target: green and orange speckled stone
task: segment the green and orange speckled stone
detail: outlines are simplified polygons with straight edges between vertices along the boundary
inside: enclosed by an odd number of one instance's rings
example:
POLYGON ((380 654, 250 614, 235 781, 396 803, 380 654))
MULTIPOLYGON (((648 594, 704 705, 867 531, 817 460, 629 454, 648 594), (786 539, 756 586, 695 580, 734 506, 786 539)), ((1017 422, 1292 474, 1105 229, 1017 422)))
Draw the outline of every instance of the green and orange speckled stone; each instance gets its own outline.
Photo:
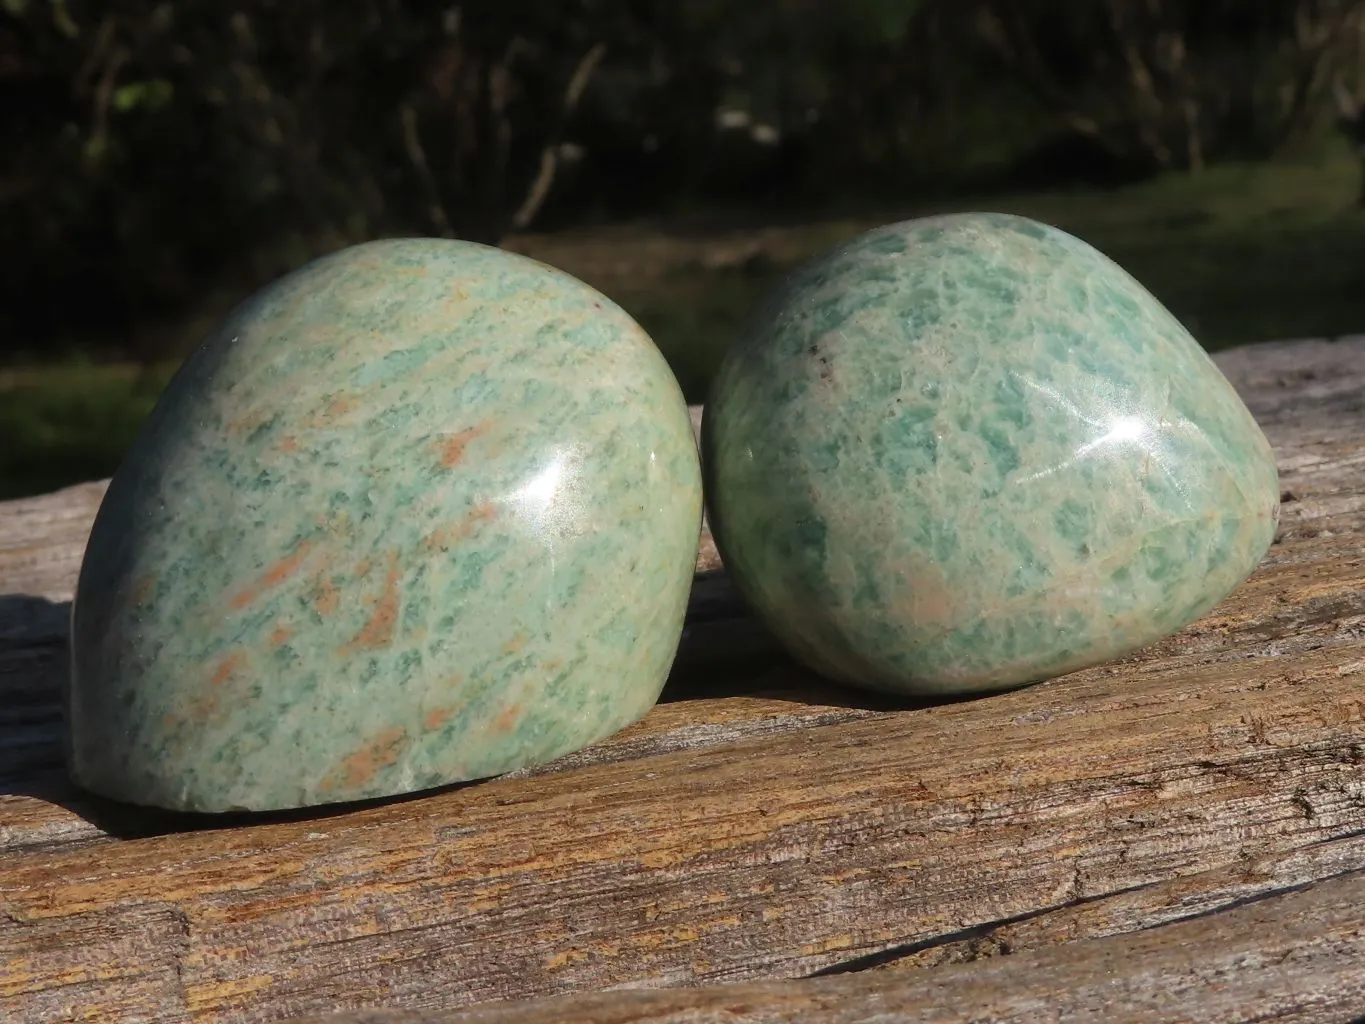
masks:
POLYGON ((703 459, 713 534, 737 586, 792 653, 837 681, 898 692, 951 693, 991 690, 1035 681, 1119 656, 1177 630, 1214 606, 1254 569, 1273 538, 1278 512, 1277 474, 1271 448, 1239 397, 1184 328, 1135 280, 1095 249, 1060 231, 1013 215, 967 214, 912 221, 875 230, 801 268, 759 315, 714 382, 703 426, 703 459))
POLYGON ((519 256, 474 244, 441 240, 394 240, 361 245, 314 262, 249 299, 191 356, 167 389, 109 488, 90 537, 73 610, 73 670, 68 697, 71 773, 79 784, 115 799, 167 808, 205 811, 280 809, 390 795, 502 773, 580 749, 640 718, 655 703, 678 647, 702 514, 700 468, 685 401, 660 352, 625 312, 573 277, 519 256))

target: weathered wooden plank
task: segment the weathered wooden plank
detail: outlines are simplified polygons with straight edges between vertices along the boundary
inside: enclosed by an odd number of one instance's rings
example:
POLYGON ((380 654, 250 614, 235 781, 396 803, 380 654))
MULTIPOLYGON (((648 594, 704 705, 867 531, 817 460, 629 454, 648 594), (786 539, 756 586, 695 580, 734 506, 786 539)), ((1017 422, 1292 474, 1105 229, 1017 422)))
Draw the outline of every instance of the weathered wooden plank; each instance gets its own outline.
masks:
POLYGON ((49 495, 0 503, 0 593, 36 596, 55 600, 69 600, 73 593, 83 551, 96 511, 107 487, 107 480, 67 488, 49 495))
MULTIPOLYGON (((1142 928, 1365 865, 1365 744, 1365 340, 1265 347, 1223 358, 1278 449, 1287 495, 1282 536, 1255 577, 1210 617, 1136 657, 1020 692, 936 707, 899 704, 826 686, 779 660, 718 575, 699 579, 686 642, 666 701, 641 723, 595 748, 518 776, 380 806, 252 820, 193 820, 122 809, 77 794, 62 781, 56 687, 65 668, 64 605, 25 599, 0 602, 0 808, 0 951, 49 950, 14 970, 0 954, 0 995, 22 1020, 40 1020, 58 991, 68 1020, 115 1020, 86 976, 142 915, 152 923, 117 997, 160 1007, 151 1020, 251 1021, 365 1005, 461 1006, 470 1002, 602 988, 786 977, 885 959, 918 966, 1142 928), (749 660, 715 651, 742 642, 749 660)), ((37 590, 60 599, 62 582, 52 573, 37 590)))
POLYGON ((1365 997, 1365 876, 1355 873, 1292 893, 1190 921, 1115 938, 1078 943, 929 972, 870 973, 781 984, 730 985, 663 992, 620 992, 490 1005, 451 1012, 377 1011, 308 1018, 293 1024, 713 1024, 852 1024, 899 1020, 923 1022, 972 1021, 1030 1024, 1041 1021, 1101 1021, 1116 1024, 1278 1022, 1345 1022, 1360 1017, 1365 997))
MULTIPOLYGON (((168 905, 184 917, 183 934, 148 935, 140 955, 146 970, 173 966, 183 988, 166 1011, 202 1020, 254 1020, 376 1002, 446 1005, 593 988, 801 975, 889 948, 934 942, 983 925, 1358 833, 1365 823, 1360 762, 1365 731, 1359 675, 1341 668, 1365 656, 1359 642, 1300 656, 1293 680, 1276 661, 1250 663, 1231 679, 1223 666, 1147 672, 1139 692, 1115 692, 1115 676, 1102 673, 1061 681, 1041 702, 1025 692, 974 704, 886 714, 827 727, 500 782, 337 816, 195 832, 146 835, 145 820, 131 841, 13 851, 0 864, 0 941, 24 949, 34 929, 68 938, 22 973, 0 965, 0 990, 21 1010, 62 986, 135 908, 168 905)), ((74 1019, 103 1019, 89 1004, 74 1019)))
POLYGON ((1248 855, 1220 868, 1188 875, 1176 875, 1162 881, 1064 905, 966 931, 940 941, 892 949, 863 961, 844 964, 841 968, 901 971, 971 962, 1002 955, 1155 928, 1297 890, 1322 880, 1365 870, 1365 833, 1351 833, 1340 839, 1303 845, 1266 855, 1248 855))
POLYGON ((175 1007, 182 1002, 177 965, 174 960, 147 960, 141 952, 149 942, 160 948, 173 948, 186 937, 184 918, 173 906, 149 903, 118 910, 111 915, 67 918, 42 922, 18 932, 0 929, 0 963, 6 964, 4 981, 0 983, 0 1021, 60 1022, 83 1019, 106 1021, 188 1021, 188 1015, 175 1007), (61 984, 29 992, 22 999, 14 996, 47 974, 46 962, 57 956, 66 964, 61 984))

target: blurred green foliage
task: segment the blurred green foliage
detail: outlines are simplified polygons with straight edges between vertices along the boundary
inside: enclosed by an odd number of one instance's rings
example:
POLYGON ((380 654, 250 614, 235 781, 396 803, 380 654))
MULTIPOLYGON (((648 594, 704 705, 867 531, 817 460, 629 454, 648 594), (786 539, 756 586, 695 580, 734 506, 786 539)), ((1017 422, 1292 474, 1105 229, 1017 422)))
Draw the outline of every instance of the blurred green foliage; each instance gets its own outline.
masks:
MULTIPOLYGON (((968 206, 1015 212, 1056 223, 1102 248, 1152 289, 1210 349, 1257 340, 1338 335, 1365 330, 1365 210, 1355 205, 1356 172, 1348 154, 1339 146, 1304 161, 1220 166, 1197 178, 1177 173, 1120 189, 994 195, 970 202, 884 209, 873 216, 835 219, 749 234, 744 232, 670 231, 667 224, 647 223, 630 228, 545 236, 518 247, 578 274, 614 297, 646 326, 664 351, 691 401, 702 401, 711 375, 749 310, 789 267, 816 251, 837 243, 881 220, 968 206)), ((173 361, 145 367, 69 362, 0 373, 0 498, 29 494, 111 474, 174 365, 173 361)))
POLYGON ((113 366, 73 362, 36 369, 0 373, 0 434, 5 443, 0 449, 0 499, 33 494, 111 475, 169 377, 174 366, 166 364, 151 367, 113 366))
POLYGON ((0 0, 0 367, 0 496, 32 492, 110 472, 179 356, 243 295, 317 254, 380 235, 439 234, 512 244, 590 280, 635 313, 658 340, 694 401, 751 304, 793 262, 872 223, 944 208, 1004 208, 1054 222, 1101 246, 1144 281, 1211 347, 1266 338, 1348 332, 1365 328, 1365 221, 1358 205, 1365 148, 1342 143, 1365 135, 1342 111, 1365 108, 1365 0, 598 0, 231 0, 0 0), (745 224, 768 224, 741 260, 724 255, 745 224))
POLYGON ((1112 184, 1300 149, 1332 126, 1331 83, 1359 86, 1365 11, 1363 0, 838 0, 503 0, 487 3, 422 0, 239 0, 215 5, 166 0, 4 0, 0 16, 0 356, 43 358, 60 349, 121 358, 168 357, 183 348, 186 319, 214 317, 239 296, 309 257, 367 237, 430 233, 495 241, 511 231, 579 225, 724 202, 775 211, 864 199, 898 203, 1005 185, 1112 184))

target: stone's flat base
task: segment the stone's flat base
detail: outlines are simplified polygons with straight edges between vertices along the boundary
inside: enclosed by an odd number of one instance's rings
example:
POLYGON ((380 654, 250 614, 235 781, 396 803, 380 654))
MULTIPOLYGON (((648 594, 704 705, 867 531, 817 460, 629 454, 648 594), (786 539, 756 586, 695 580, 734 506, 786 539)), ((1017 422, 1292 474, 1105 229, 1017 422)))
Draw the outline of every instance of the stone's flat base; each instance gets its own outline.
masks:
POLYGON ((1180 628, 1213 606, 1251 572, 1273 539, 1279 494, 1271 448, 1236 393, 1184 328, 1136 281, 1091 246, 1054 229, 1011 215, 973 214, 932 218, 880 228, 800 269, 726 361, 712 390, 703 429, 709 506, 718 548, 741 589, 788 649, 821 672, 848 683, 895 691, 952 693, 1004 688, 1046 678, 1121 655, 1180 628))
POLYGON ((73 775, 84 786, 117 799, 184 810, 273 809, 386 796, 500 773, 548 760, 600 739, 642 716, 657 698, 679 642, 701 518, 700 469, 686 405, 665 360, 637 325, 609 300, 569 276, 510 253, 455 241, 408 240, 362 245, 309 265, 247 301, 188 361, 166 392, 104 498, 86 553, 74 613, 74 676, 70 691, 73 775))

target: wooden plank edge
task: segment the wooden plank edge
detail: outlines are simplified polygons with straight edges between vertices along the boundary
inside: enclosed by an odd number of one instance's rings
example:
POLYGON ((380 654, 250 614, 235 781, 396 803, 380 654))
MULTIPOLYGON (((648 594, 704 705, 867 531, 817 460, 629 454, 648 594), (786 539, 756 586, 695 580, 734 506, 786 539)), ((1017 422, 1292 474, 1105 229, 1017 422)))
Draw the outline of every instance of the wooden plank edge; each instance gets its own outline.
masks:
POLYGON ((1214 914, 1121 936, 1075 942, 1047 949, 921 972, 871 972, 790 982, 647 991, 622 991, 501 1003, 452 1011, 377 1011, 295 1019, 293 1024, 697 1024, 722 1020, 730 1024, 800 1021, 804 1024, 840 1024, 876 1020, 1031 1022, 1042 1020, 1098 1020, 1136 1024, 1175 1020, 1191 1022, 1344 1021, 1365 1008, 1365 872, 1356 871, 1214 914))
MULTIPOLYGON (((162 914, 159 936, 146 936, 134 965, 145 979, 176 978, 180 995, 153 1019, 259 1020, 365 1004, 369 1000, 468 1002, 618 986, 804 975, 891 950, 896 957, 963 939, 964 928, 1024 927, 1039 908, 1065 909, 1081 927, 1132 929, 1362 866, 1362 846, 1330 844, 1365 834, 1360 788, 1359 677, 1331 676, 1310 687, 1275 679, 1275 667, 1249 664, 1235 686, 1212 668, 1199 683, 1183 673, 1142 698, 1143 715, 1127 715, 1116 746, 1103 709, 1127 708, 1126 698, 1094 692, 1061 718, 1017 717, 1017 698, 990 705, 985 719, 955 708, 918 718, 859 721, 720 750, 659 755, 642 774, 635 765, 600 765, 569 775, 517 780, 337 817, 160 837, 92 849, 22 853, 7 858, 0 893, 0 987, 31 1012, 59 994, 73 1019, 108 1019, 109 983, 98 979, 134 914, 162 914), (1322 857, 1269 873, 1250 859, 1276 846, 1282 856, 1321 844, 1322 857), (1145 911, 1130 890, 1184 874, 1145 911), (1083 905, 1109 896, 1132 900, 1105 913, 1083 905), (864 770, 847 766, 854 750, 864 770)), ((127 997, 151 1005, 153 989, 139 980, 127 997)))

